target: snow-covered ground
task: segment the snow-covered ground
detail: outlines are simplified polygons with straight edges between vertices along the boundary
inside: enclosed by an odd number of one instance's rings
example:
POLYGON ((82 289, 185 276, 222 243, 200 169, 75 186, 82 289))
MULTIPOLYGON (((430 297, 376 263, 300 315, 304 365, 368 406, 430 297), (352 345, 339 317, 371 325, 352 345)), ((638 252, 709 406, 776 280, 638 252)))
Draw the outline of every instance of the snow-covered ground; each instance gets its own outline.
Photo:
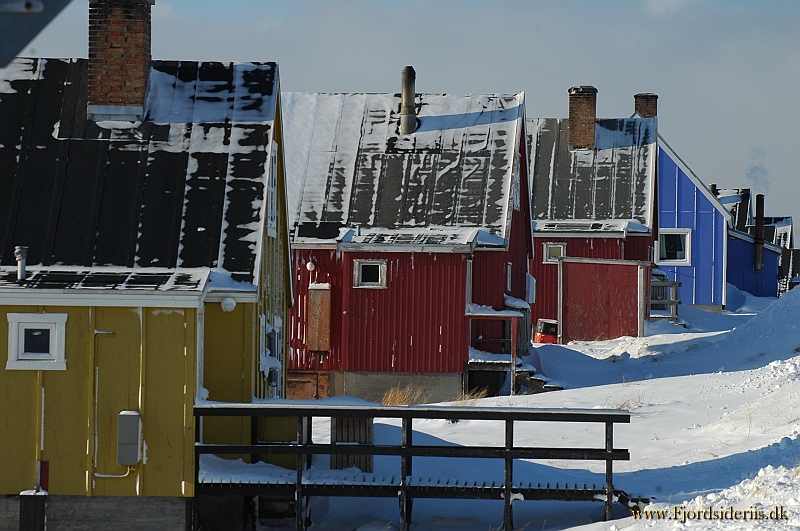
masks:
MULTIPOLYGON (((484 399, 477 403, 534 407, 625 408, 632 412, 631 424, 615 427, 615 447, 630 449, 631 461, 614 463, 614 484, 628 493, 652 498, 648 511, 662 511, 666 519, 634 519, 621 504, 615 504, 615 521, 602 522, 603 506, 599 503, 521 501, 514 504, 515 527, 530 530, 578 528, 582 530, 703 529, 800 529, 800 290, 793 290, 781 299, 758 299, 730 288, 728 311, 718 315, 686 307, 679 308, 686 329, 664 322, 650 323, 646 337, 559 346, 542 344, 527 361, 566 390, 542 394, 484 399), (762 512, 765 519, 751 520, 762 512), (769 519, 771 512, 780 519, 769 519)), ((394 531, 399 524, 397 500, 387 499, 332 498, 315 502, 313 531, 394 531)), ((454 530, 479 531, 502 528, 502 501, 422 500, 414 501, 414 531, 454 530)), ((490 421, 428 421, 415 423, 415 442, 502 445, 503 427, 490 421)), ((602 427, 530 423, 516 428, 515 443, 519 445, 602 446, 602 427)), ((603 483, 603 463, 538 461, 515 463, 514 478, 540 482, 603 483)), ((415 459, 413 469, 441 477, 502 479, 502 461, 415 459)), ((393 421, 377 419, 375 429, 376 443, 399 441, 399 425, 393 421)), ((376 473, 396 474, 399 469, 396 458, 375 458, 376 473)), ((315 426, 315 438, 329 429, 323 422, 315 426)))

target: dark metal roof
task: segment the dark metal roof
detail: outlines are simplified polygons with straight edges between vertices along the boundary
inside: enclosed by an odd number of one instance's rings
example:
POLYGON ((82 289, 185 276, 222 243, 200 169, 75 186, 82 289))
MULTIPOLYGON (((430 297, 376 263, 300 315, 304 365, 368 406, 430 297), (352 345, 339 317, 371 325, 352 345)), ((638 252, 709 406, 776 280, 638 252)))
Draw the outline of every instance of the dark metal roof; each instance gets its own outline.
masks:
POLYGON ((290 222, 295 228, 293 238, 336 239, 342 228, 360 227, 393 230, 429 227, 444 230, 478 228, 508 240, 512 206, 512 181, 519 178, 518 152, 524 123, 524 95, 442 95, 418 94, 416 100, 418 127, 414 133, 404 136, 399 130, 401 96, 389 94, 332 94, 286 93, 281 97, 285 137, 290 222))
POLYGON ((143 123, 87 121, 87 60, 16 59, 0 76, 0 265, 14 265, 13 247, 28 246, 28 264, 50 265, 185 268, 210 267, 228 271, 234 279, 255 283, 258 276, 260 243, 267 205, 267 188, 275 112, 278 99, 278 73, 276 63, 210 63, 153 61, 143 123))
POLYGON ((569 150, 567 137, 568 119, 527 119, 527 137, 531 180, 532 214, 534 220, 609 220, 622 219, 633 220, 652 229, 657 159, 657 130, 656 119, 633 118, 623 119, 597 119, 595 129, 595 150, 569 150))

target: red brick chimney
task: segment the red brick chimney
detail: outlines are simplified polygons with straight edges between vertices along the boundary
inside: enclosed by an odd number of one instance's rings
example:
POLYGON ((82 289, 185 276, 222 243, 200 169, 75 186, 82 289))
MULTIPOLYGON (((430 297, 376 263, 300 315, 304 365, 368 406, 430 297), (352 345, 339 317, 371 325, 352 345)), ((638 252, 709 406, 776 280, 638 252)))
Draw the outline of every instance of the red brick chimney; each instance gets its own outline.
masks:
POLYGON ((635 111, 643 118, 653 118, 657 117, 657 105, 658 95, 651 93, 640 93, 634 95, 635 105, 635 111))
POLYGON ((123 120, 134 121, 142 118, 151 58, 151 7, 156 0, 89 0, 89 65, 88 92, 89 118, 96 120, 123 120))
POLYGON ((597 89, 592 86, 581 86, 569 88, 569 111, 568 142, 571 149, 580 149, 593 150, 594 148, 596 113, 596 99, 597 89))

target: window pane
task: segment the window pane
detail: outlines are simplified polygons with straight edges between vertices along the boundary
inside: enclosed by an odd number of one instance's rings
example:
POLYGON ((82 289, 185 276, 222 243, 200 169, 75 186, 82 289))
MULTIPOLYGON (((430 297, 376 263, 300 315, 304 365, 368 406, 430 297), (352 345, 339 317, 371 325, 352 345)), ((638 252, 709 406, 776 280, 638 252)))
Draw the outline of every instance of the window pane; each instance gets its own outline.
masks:
POLYGON ((660 237, 660 251, 659 255, 661 260, 683 260, 686 258, 685 253, 685 234, 662 234, 660 237))
POLYGON ((34 354, 50 354, 50 329, 42 329, 24 328, 24 352, 34 354))
POLYGON ((360 284, 376 284, 380 282, 380 264, 361 264, 360 280, 360 284))
POLYGON ((563 246, 559 245, 549 245, 547 248, 548 259, 552 259, 554 260, 558 258, 563 256, 563 246))

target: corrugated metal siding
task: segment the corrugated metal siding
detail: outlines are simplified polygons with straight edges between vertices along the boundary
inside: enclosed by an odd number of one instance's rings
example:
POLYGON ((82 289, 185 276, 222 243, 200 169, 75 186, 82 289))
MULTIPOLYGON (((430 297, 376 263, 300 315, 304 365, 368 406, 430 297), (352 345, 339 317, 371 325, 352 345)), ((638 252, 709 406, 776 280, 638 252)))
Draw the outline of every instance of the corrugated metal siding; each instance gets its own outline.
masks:
POLYGON ((629 234, 624 241, 624 250, 622 258, 626 260, 645 261, 652 261, 654 257, 655 236, 648 234, 629 234))
POLYGON ((294 249, 294 304, 290 311, 289 332, 290 352, 288 366, 288 370, 320 370, 324 369, 339 370, 343 369, 342 356, 342 255, 334 250, 320 249, 294 249), (308 297, 309 285, 311 283, 329 283, 331 287, 330 313, 331 317, 330 338, 330 350, 324 356, 317 352, 310 352, 307 347, 308 297), (306 266, 309 262, 314 264, 314 271, 309 271, 306 266))
POLYGON ((288 370, 328 369, 333 370, 403 372, 461 372, 467 359, 468 342, 467 321, 464 315, 466 300, 466 256, 461 254, 403 253, 339 253, 334 250, 294 250, 296 263, 295 304, 291 312, 291 345, 293 350, 288 370), (331 283, 331 349, 323 361, 318 353, 308 351, 305 338, 308 309, 308 286, 310 282, 331 283), (353 262, 357 259, 387 259, 387 289, 353 288, 353 262), (305 265, 310 259, 315 265, 314 272, 309 272, 305 265))
POLYGON ((348 288, 344 290, 344 304, 349 312, 342 317, 346 337, 346 370, 364 371, 415 372, 461 372, 466 361, 468 348, 467 322, 464 312, 466 301, 466 256, 461 254, 395 253, 345 253, 343 281, 352 281, 353 260, 382 258, 387 260, 387 290, 348 288))

